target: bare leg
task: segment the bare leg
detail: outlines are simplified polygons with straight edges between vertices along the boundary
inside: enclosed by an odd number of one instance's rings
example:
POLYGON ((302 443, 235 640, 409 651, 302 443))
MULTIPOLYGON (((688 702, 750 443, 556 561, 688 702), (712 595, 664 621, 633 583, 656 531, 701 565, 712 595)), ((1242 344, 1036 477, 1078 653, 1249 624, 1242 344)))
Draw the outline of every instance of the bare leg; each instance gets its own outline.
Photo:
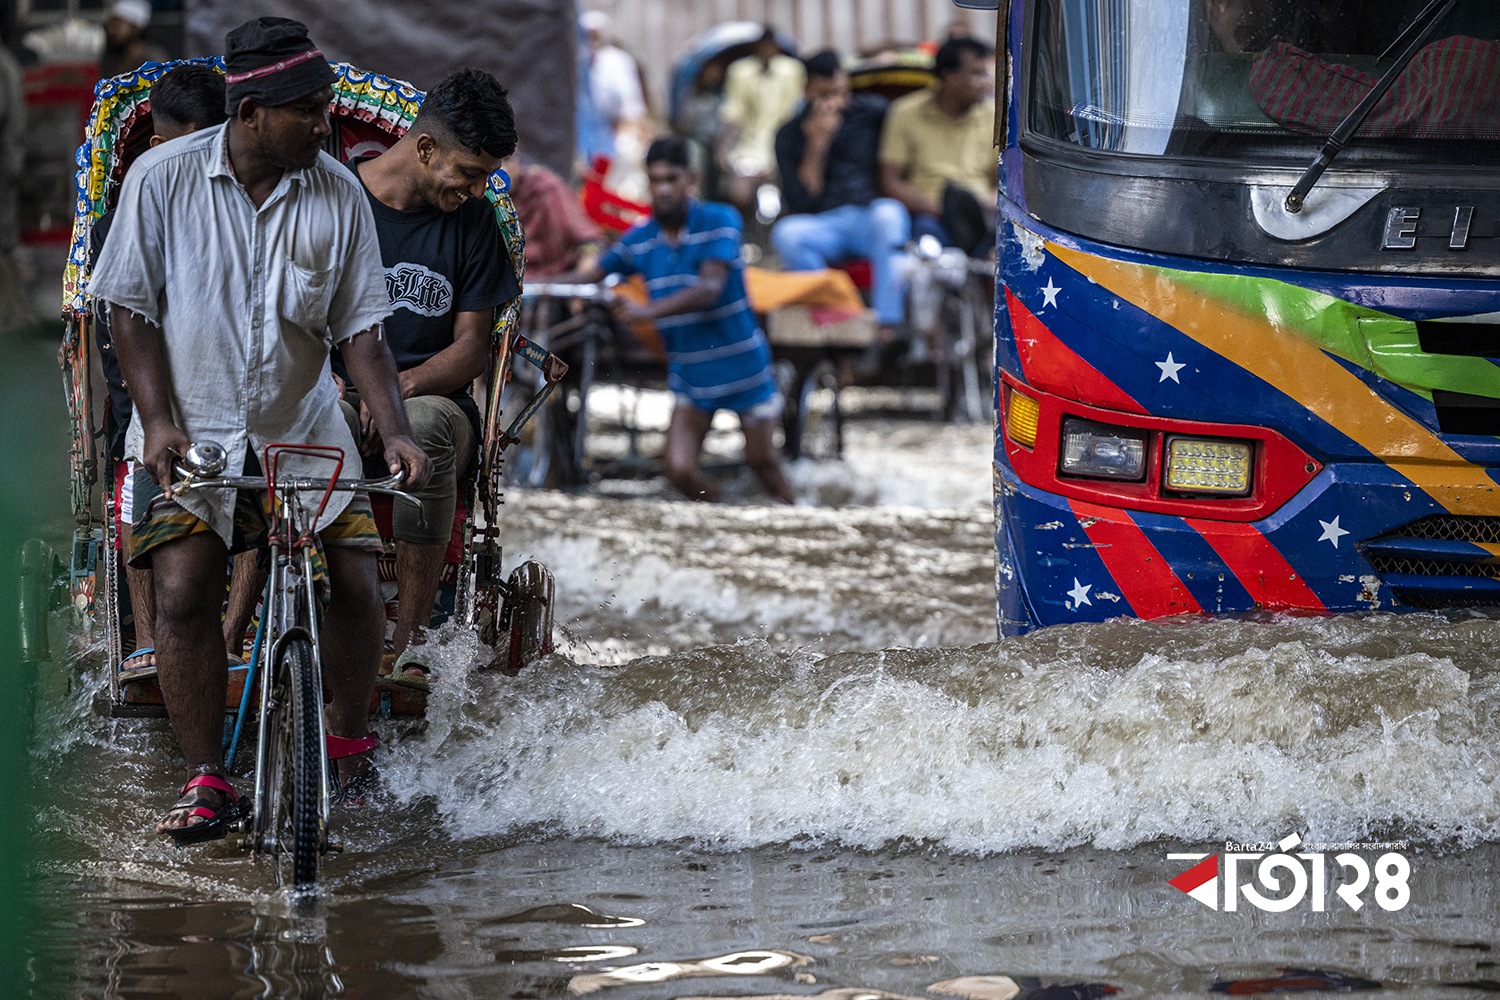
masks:
POLYGON ((256 551, 246 551, 234 557, 227 609, 224 619, 223 636, 226 649, 229 656, 239 659, 243 657, 245 636, 257 602, 265 587, 268 571, 260 570, 256 551))
POLYGON ((667 475, 670 482, 689 499, 713 502, 720 498, 721 491, 718 486, 702 474, 698 464, 702 446, 712 422, 712 415, 680 400, 674 407, 667 434, 666 447, 667 475))
MULTIPOLYGON (((154 648, 155 601, 151 569, 135 568, 126 564, 125 573, 135 627, 135 649, 154 648)), ((135 669, 156 665, 157 660, 153 653, 142 657, 132 657, 124 663, 125 669, 135 669)), ((130 523, 126 522, 121 524, 120 535, 122 553, 128 553, 131 531, 130 523)))
MULTIPOLYGON (((330 699, 327 711, 328 732, 347 738, 361 738, 368 735, 369 706, 380 662, 383 639, 384 610, 379 591, 375 553, 367 551, 330 545, 325 548, 330 580, 330 601, 321 627, 321 648, 325 682, 330 699)), ((369 766, 368 756, 361 754, 338 760, 341 782, 363 773, 369 766)))
POLYGON ((741 424, 745 439, 745 461, 755 474, 768 494, 778 501, 787 504, 794 504, 795 498, 792 489, 784 474, 778 451, 774 442, 774 431, 778 421, 772 418, 746 422, 742 419, 741 424))
MULTIPOLYGON (((222 540, 209 531, 170 541, 152 551, 157 616, 155 641, 158 651, 158 675, 172 726, 189 772, 223 774, 222 738, 227 679, 220 628, 221 595, 228 554, 222 540)), ((180 811, 170 813, 158 824, 157 832, 203 821, 180 811)), ((219 791, 200 787, 195 793, 205 798, 223 800, 219 791)))
POLYGON ((421 644, 425 641, 425 631, 431 620, 432 609, 435 601, 447 546, 442 544, 422 545, 397 540, 396 546, 396 570, 400 597, 398 617, 393 637, 393 648, 398 658, 410 643, 421 644))

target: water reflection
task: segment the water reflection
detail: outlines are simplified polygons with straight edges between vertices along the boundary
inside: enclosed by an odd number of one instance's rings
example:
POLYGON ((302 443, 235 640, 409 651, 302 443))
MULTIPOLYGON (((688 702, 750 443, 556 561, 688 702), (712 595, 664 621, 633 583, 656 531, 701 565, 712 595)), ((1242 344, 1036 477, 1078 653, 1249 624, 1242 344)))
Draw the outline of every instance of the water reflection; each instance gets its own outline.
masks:
POLYGON ((716 957, 675 962, 655 962, 615 969, 606 972, 576 976, 568 982, 568 991, 574 994, 592 993, 606 987, 660 982, 686 978, 710 976, 755 976, 786 968, 795 968, 811 964, 812 957, 791 952, 757 950, 736 952, 716 957))

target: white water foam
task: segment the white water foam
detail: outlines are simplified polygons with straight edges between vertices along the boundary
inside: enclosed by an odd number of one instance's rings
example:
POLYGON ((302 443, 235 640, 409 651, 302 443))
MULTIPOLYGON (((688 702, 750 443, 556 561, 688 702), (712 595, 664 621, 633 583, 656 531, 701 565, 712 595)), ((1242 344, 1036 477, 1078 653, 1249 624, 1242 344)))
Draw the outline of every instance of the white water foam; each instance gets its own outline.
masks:
POLYGON ((1453 625, 1435 615, 1328 620, 1118 622, 1054 629, 1030 639, 959 649, 853 652, 824 657, 752 642, 640 659, 616 669, 582 665, 558 656, 512 679, 470 670, 482 658, 466 637, 450 645, 425 737, 400 746, 384 761, 390 785, 402 798, 433 801, 449 834, 459 840, 533 829, 644 844, 685 839, 728 850, 781 842, 875 847, 894 841, 926 841, 955 852, 984 853, 1024 847, 1125 847, 1153 840, 1277 839, 1294 829, 1315 840, 1392 836, 1466 845, 1500 836, 1497 674, 1484 653, 1500 636, 1500 624, 1483 619, 1453 625))

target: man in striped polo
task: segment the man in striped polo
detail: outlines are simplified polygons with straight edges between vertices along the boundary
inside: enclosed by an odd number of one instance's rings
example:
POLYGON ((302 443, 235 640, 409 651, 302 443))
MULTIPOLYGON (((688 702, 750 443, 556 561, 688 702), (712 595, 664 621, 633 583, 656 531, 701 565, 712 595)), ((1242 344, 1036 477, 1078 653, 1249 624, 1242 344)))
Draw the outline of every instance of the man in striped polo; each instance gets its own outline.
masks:
POLYGON ((630 229, 596 265, 572 277, 579 281, 597 281, 606 274, 643 275, 651 298, 644 306, 620 297, 613 305, 614 317, 623 325, 652 320, 661 332, 668 354, 669 384, 677 398, 667 435, 666 454, 668 480, 690 499, 712 501, 722 492, 698 467, 702 446, 716 410, 736 411, 745 437, 745 463, 754 471, 767 493, 780 502, 793 503, 793 492, 783 472, 772 435, 784 405, 772 369, 770 351, 749 304, 743 279, 742 220, 731 206, 701 202, 689 196, 697 178, 689 167, 686 145, 674 137, 654 141, 645 158, 652 199, 652 219, 630 229))

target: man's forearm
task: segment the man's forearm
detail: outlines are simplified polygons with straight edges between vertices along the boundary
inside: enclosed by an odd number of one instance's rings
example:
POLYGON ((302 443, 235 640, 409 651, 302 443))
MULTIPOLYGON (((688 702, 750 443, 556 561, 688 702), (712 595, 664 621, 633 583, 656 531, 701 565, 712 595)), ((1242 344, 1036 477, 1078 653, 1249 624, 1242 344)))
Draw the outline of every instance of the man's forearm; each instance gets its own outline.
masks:
POLYGON ((476 310, 457 313, 454 323, 454 342, 423 363, 400 373, 399 381, 403 398, 424 395, 446 396, 466 387, 485 372, 490 355, 494 310, 476 310))
POLYGON ((360 390, 360 397, 368 409, 383 439, 389 443, 393 438, 410 436, 410 429, 400 394, 398 370, 379 325, 358 334, 339 345, 351 380, 360 390))
POLYGON ((654 300, 641 307, 641 311, 653 320, 671 316, 703 311, 709 309, 718 301, 723 289, 722 281, 717 284, 707 283, 700 279, 697 283, 661 299, 654 300))
POLYGON ((116 351, 138 420, 146 427, 173 420, 170 396, 170 371, 167 364, 161 330, 127 308, 110 305, 110 328, 116 351))
POLYGON ((911 213, 941 215, 941 205, 923 195, 902 176, 902 168, 889 164, 882 163, 880 170, 880 176, 882 192, 885 196, 901 202, 911 213))

